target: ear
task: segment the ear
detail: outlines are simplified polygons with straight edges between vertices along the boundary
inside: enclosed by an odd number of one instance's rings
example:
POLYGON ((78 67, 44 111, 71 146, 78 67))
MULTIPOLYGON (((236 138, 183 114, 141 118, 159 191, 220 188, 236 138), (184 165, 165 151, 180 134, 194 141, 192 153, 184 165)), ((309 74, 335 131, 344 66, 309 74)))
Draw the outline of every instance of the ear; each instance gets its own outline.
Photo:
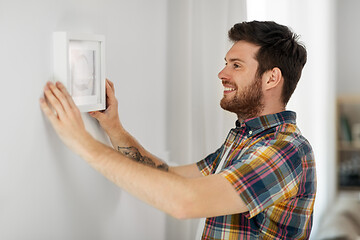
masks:
POLYGON ((266 91, 282 85, 283 81, 283 79, 281 71, 278 67, 274 67, 273 69, 268 71, 265 75, 264 84, 263 89, 266 91))

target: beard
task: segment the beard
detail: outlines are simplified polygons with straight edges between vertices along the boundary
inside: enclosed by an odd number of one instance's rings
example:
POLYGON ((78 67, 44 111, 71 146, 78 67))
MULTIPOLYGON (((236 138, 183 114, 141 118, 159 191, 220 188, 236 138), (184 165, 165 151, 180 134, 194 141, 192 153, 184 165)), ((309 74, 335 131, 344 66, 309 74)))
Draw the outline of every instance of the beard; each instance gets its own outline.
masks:
POLYGON ((237 114, 239 119, 245 120, 250 118, 257 117, 261 112, 264 108, 264 104, 262 102, 263 98, 262 87, 262 83, 261 78, 255 78, 253 83, 246 87, 240 92, 235 92, 236 95, 231 99, 227 99, 227 96, 224 96, 220 103, 220 105, 223 109, 237 114))

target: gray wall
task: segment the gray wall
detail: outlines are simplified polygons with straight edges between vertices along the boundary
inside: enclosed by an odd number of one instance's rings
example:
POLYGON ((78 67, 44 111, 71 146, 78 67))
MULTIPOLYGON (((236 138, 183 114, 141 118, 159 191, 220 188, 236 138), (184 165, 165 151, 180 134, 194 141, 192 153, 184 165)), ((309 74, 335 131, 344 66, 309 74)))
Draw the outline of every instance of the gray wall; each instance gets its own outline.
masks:
MULTIPOLYGON (((105 35, 107 44, 106 59, 107 77, 115 83, 121 117, 124 125, 149 149, 160 156, 166 156, 165 141, 165 111, 166 35, 166 0, 134 0, 130 1, 90 0, 31 0, 27 1, 13 0, 0 0, 0 43, 1 91, 0 98, 3 108, 1 115, 0 160, 0 239, 65 239, 69 240, 90 239, 164 239, 165 229, 165 215, 133 198, 115 186, 87 165, 84 161, 64 147, 41 112, 38 102, 44 85, 52 76, 52 32, 57 31, 67 31, 83 33, 95 33, 105 35)), ((100 141, 108 144, 108 139, 95 121, 84 113, 87 129, 100 141)))
POLYGON ((338 18, 337 29, 337 45, 338 65, 337 88, 337 94, 355 94, 360 95, 360 69, 359 65, 360 61, 359 54, 360 56, 360 29, 359 25, 360 21, 360 17, 359 13, 360 7, 360 1, 356 0, 337 0, 337 7, 338 18))

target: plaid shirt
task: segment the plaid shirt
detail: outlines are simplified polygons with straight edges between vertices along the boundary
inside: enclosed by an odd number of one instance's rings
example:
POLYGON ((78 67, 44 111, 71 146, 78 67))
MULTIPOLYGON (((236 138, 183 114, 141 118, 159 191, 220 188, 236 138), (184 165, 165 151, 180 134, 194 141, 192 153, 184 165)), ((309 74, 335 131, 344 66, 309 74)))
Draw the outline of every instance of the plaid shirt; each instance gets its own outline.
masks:
POLYGON ((197 164, 203 175, 214 174, 221 159, 227 148, 231 147, 223 168, 219 174, 225 177, 233 186, 250 211, 244 213, 207 218, 202 239, 308 239, 311 231, 313 210, 316 190, 316 175, 314 158, 312 148, 296 126, 296 113, 289 111, 279 113, 260 117, 247 120, 241 123, 237 122, 237 127, 231 130, 224 144, 215 153, 211 154, 197 164))

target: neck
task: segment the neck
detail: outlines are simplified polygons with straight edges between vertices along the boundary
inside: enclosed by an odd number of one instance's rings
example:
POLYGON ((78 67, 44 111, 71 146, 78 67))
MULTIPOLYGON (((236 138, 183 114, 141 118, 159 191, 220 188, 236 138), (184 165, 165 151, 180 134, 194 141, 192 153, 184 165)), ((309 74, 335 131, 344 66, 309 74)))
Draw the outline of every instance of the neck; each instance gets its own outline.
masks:
POLYGON ((238 118, 239 121, 241 122, 248 119, 263 116, 273 114, 275 114, 286 110, 285 107, 286 106, 270 106, 272 107, 266 106, 268 107, 264 107, 264 108, 260 113, 253 116, 249 116, 237 114, 238 118))

